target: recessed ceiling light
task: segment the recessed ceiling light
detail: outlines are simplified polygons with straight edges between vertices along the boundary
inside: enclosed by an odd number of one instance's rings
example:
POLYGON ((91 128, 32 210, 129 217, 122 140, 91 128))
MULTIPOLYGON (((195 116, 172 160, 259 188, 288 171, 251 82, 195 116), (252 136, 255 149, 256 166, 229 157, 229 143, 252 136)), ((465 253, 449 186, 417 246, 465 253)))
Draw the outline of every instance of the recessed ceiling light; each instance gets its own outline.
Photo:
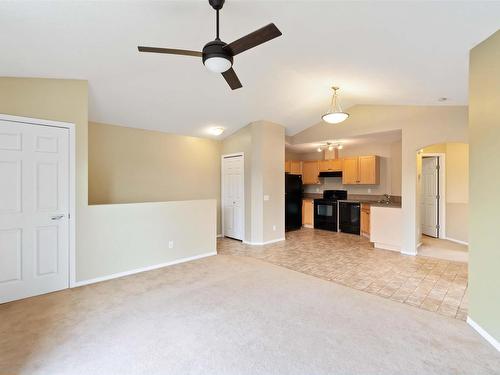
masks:
POLYGON ((209 132, 213 135, 217 136, 221 135, 224 131, 225 129, 222 127, 213 127, 209 129, 209 132))

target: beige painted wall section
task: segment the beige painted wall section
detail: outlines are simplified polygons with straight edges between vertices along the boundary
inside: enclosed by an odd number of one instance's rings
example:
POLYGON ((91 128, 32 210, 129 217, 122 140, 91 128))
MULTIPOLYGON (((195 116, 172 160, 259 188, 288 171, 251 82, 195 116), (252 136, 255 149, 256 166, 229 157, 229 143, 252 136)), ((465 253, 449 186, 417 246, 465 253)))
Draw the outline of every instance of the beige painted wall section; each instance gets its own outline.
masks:
POLYGON ((90 122, 89 130, 89 204, 106 204, 213 199, 217 201, 218 218, 220 218, 220 157, 221 141, 184 136, 154 131, 136 129, 90 122))
POLYGON ((467 107, 463 106, 395 106, 357 105, 349 109, 351 116, 342 123, 334 126, 325 124, 321 122, 295 135, 292 140, 294 144, 314 142, 320 139, 336 139, 400 129, 402 130, 402 185, 401 189, 403 216, 402 228, 403 234, 403 252, 410 254, 416 254, 416 248, 419 238, 418 234, 419 230, 416 213, 417 207, 416 188, 417 190, 416 151, 428 145, 433 144, 451 142, 468 142, 468 116, 467 107))
POLYGON ((245 156, 245 242, 256 244, 284 238, 284 160, 285 138, 283 126, 265 121, 259 121, 250 124, 223 140, 222 154, 231 154, 243 152, 245 156), (264 195, 269 195, 269 200, 264 202, 264 195), (275 224, 276 229, 272 230, 275 224))
MULTIPOLYGON (((0 82, 0 113, 74 123, 76 128, 76 281, 108 276, 114 273, 126 272, 137 268, 153 266, 158 262, 163 263, 172 262, 187 257, 216 252, 215 244, 216 200, 190 201, 171 203, 144 203, 140 210, 141 222, 136 222, 134 226, 128 225, 134 220, 127 215, 137 213, 131 205, 118 205, 88 206, 88 92, 86 81, 30 78, 11 78, 1 77, 0 82), (157 254, 157 248, 151 247, 145 235, 151 235, 152 228, 167 233, 176 228, 175 237, 178 244, 185 244, 186 247, 176 247, 174 242, 174 249, 169 249, 165 242, 155 244, 165 250, 162 255, 157 254), (160 229, 149 221, 147 212, 150 208, 154 217, 163 215, 163 225, 160 229), (212 219, 192 222, 192 213, 203 209, 212 219), (189 242, 194 233, 214 233, 210 236, 205 236, 197 243, 189 242), (108 245, 98 246, 99 240, 108 245), (173 224, 175 219, 175 226, 171 228, 165 225, 173 224)), ((167 240, 155 231, 156 240, 167 240)))
POLYGON ((500 217, 500 177, 497 162, 500 158, 500 33, 499 30, 488 39, 472 49, 470 57, 469 101, 470 163, 470 236, 469 275, 469 316, 500 343, 500 251, 498 236, 500 217))

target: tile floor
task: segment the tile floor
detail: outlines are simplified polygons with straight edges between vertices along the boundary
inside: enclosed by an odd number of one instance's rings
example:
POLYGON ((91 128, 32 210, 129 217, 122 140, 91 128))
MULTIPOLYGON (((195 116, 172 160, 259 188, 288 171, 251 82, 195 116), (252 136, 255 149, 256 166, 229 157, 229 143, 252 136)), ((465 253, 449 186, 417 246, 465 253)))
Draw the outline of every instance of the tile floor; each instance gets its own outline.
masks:
POLYGON ((300 230, 286 233, 286 241, 262 246, 252 246, 243 244, 238 241, 224 238, 218 240, 218 253, 223 254, 248 256, 290 269, 338 283, 399 302, 404 303, 446 316, 464 320, 467 316, 467 264, 463 263, 421 256, 405 256, 397 252, 375 249, 367 239, 359 236, 304 228, 300 230))

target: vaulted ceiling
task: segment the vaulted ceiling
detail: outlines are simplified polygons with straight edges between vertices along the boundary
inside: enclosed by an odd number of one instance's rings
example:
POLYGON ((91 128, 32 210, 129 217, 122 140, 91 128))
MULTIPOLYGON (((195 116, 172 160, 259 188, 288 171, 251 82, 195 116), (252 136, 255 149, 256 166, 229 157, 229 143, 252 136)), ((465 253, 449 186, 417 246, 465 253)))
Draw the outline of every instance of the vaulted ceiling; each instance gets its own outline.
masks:
POLYGON ((120 1, 72 1, 0 2, 0 75, 84 79, 89 81, 89 120, 133 127, 207 137, 206 128, 216 125, 228 128, 223 137, 253 121, 263 119, 283 124, 291 135, 316 123, 328 107, 331 84, 339 85, 343 107, 358 104, 389 104, 440 105, 467 104, 468 50, 498 29, 500 17, 500 2, 425 2, 241 1, 227 0, 221 14, 221 38, 227 43, 273 21, 284 35, 237 57, 234 66, 243 84, 243 89, 231 91, 221 77, 206 70, 199 58, 138 53, 136 47, 142 45, 201 50, 204 44, 214 38, 214 10, 204 1, 120 1), (449 98, 445 103, 436 101, 441 97, 449 98))

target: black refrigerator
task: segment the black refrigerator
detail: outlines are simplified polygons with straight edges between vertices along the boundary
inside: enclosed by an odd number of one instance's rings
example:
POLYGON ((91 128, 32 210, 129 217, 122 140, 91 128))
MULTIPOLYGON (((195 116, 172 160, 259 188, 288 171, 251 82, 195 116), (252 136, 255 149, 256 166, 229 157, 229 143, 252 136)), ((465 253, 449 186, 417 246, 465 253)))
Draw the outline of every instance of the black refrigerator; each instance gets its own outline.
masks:
POLYGON ((288 231, 299 229, 302 227, 302 200, 303 196, 302 183, 302 176, 298 175, 285 174, 285 230, 288 231))

